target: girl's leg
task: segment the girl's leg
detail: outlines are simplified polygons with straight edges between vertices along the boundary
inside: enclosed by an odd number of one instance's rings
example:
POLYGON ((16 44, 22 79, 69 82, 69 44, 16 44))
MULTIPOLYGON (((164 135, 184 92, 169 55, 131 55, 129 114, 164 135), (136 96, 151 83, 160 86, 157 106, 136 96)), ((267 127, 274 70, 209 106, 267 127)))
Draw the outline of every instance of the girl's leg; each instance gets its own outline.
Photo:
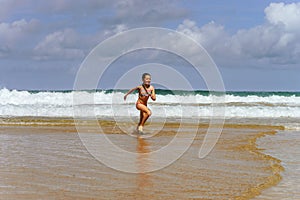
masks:
POLYGON ((148 107, 142 104, 137 104, 136 108, 137 106, 137 110, 138 109, 141 111, 140 116, 140 121, 138 126, 138 130, 142 131, 142 127, 143 127, 147 119, 150 117, 151 113, 150 109, 146 108, 148 107))
POLYGON ((138 128, 140 126, 142 121, 143 115, 143 111, 140 111, 140 119, 138 124, 138 128))
POLYGON ((143 117, 140 125, 143 126, 144 126, 145 123, 150 116, 151 115, 151 111, 150 110, 150 114, 149 114, 145 112, 143 112, 143 117))

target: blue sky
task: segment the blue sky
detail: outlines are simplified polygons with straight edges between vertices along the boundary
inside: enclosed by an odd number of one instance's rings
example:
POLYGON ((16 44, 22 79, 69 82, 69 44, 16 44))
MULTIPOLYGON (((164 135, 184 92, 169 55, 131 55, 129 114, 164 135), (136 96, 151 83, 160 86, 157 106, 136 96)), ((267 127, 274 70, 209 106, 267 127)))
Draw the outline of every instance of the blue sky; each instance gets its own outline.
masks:
MULTIPOLYGON (((133 28, 150 26, 170 28, 185 34, 197 41, 206 49, 217 65, 222 75, 226 90, 245 90, 300 91, 300 1, 272 1, 250 0, 245 1, 231 0, 226 1, 208 0, 191 0, 178 1, 174 0, 158 1, 128 0, 124 1, 92 0, 87 1, 83 0, 74 1, 68 0, 47 0, 43 1, 29 0, 0 0, 0 88, 42 90, 72 89, 76 74, 81 63, 91 50, 102 41, 116 34, 133 28)), ((105 86, 109 88, 115 85, 115 77, 107 78, 105 86)), ((194 88, 201 89, 206 89, 201 85, 194 88)), ((163 62, 161 55, 157 62, 163 62)), ((196 84, 197 80, 190 80, 196 84)), ((130 63, 130 57, 126 60, 130 63)), ((132 62, 133 67, 136 62, 132 62)), ((138 82, 141 77, 137 77, 138 82)))

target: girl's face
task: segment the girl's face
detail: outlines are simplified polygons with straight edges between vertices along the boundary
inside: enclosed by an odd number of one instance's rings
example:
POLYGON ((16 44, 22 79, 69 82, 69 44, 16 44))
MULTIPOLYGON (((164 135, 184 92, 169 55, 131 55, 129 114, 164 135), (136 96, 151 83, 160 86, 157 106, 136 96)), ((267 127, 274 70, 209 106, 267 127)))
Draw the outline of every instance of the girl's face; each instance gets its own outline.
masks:
POLYGON ((151 76, 147 75, 146 75, 143 80, 143 83, 147 85, 150 85, 151 81, 151 76))

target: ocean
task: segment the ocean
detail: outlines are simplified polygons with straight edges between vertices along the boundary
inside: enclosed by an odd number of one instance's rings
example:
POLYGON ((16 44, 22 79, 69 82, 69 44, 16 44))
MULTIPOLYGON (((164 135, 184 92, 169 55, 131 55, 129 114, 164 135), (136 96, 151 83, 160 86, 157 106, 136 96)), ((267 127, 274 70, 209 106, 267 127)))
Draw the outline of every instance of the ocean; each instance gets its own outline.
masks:
MULTIPOLYGON (((149 99, 149 106, 153 112, 153 117, 165 118, 192 117, 197 117, 208 118, 212 116, 211 107, 225 107, 224 118, 231 118, 235 117, 252 118, 300 118, 300 92, 228 92, 218 100, 218 93, 212 94, 207 91, 179 91, 161 90, 156 90, 157 96, 157 101, 153 102, 149 99)), ((135 106, 137 95, 132 94, 128 98, 126 102, 122 99, 127 90, 109 90, 87 91, 25 91, 9 90, 4 88, 0 90, 0 117, 23 116, 46 117, 74 117, 73 107, 84 110, 91 107, 94 109, 94 115, 98 117, 105 117, 116 116, 120 117, 139 116, 139 112, 136 111, 135 106), (84 99, 77 103, 73 101, 74 95, 91 98, 85 101, 84 99)), ((79 114, 85 117, 85 111, 79 114)))
POLYGON ((21 91, 2 88, 0 94, 0 199, 173 199, 300 199, 299 182, 300 159, 299 155, 300 133, 300 92, 227 92, 223 96, 221 92, 165 90, 156 89, 157 101, 149 100, 148 105, 153 113, 145 127, 146 131, 153 131, 157 134, 147 138, 131 137, 123 128, 128 126, 134 129, 138 120, 139 114, 135 107, 137 93, 130 94, 125 102, 123 97, 127 90, 62 91, 21 91), (203 159, 198 158, 199 149, 205 137, 212 118, 224 119, 225 123, 219 140, 211 152, 203 159), (197 133, 189 149, 173 163, 157 171, 148 173, 147 170, 161 162, 165 162, 166 157, 155 157, 151 153, 168 146, 175 136, 181 139, 174 145, 170 147, 168 157, 176 156, 176 152, 184 148, 186 138, 192 136, 197 133), (110 168, 93 157, 81 140, 88 139, 90 147, 101 155, 108 155, 111 161, 120 161, 141 171, 140 173, 127 173, 110 168), (126 151, 136 153, 136 157, 127 160, 116 152, 101 148, 105 145, 104 138, 108 138, 114 144, 126 151), (79 120, 79 124, 86 132, 78 134, 78 128, 74 126, 74 118, 79 120), (96 118, 98 123, 94 124, 88 120, 96 118), (215 108, 225 111, 214 113, 215 108))

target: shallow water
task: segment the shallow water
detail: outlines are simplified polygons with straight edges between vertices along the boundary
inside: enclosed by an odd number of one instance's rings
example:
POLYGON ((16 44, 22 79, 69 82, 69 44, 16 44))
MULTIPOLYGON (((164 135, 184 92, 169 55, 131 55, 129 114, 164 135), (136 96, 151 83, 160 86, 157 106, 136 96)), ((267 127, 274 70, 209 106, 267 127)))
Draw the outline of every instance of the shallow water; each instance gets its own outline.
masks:
POLYGON ((258 144, 260 148, 265 148, 264 153, 268 154, 281 160, 282 161, 281 165, 286 169, 282 172, 282 178, 281 182, 277 185, 266 190, 262 192, 262 194, 254 199, 261 200, 283 200, 300 199, 300 132, 296 131, 280 131, 279 133, 273 136, 267 136, 264 138, 259 139, 258 144))
MULTIPOLYGON (((246 126, 236 126, 232 125, 225 127, 219 141, 211 153, 203 159, 198 159, 198 152, 206 132, 205 126, 199 129, 198 133, 192 145, 184 155, 170 165, 160 170, 150 173, 126 173, 109 168, 91 156, 82 143, 74 128, 70 126, 0 126, 0 145, 1 149, 0 162, 0 199, 122 199, 236 199, 241 198, 247 199, 256 195, 264 188, 272 186, 279 181, 278 174, 274 174, 274 168, 278 163, 276 159, 262 156, 251 142, 262 132, 273 132, 274 127, 246 126)), ((174 124, 165 125, 154 137, 144 139, 132 137, 117 131, 111 131, 113 127, 110 123, 105 123, 104 131, 112 143, 127 151, 138 153, 133 163, 129 163, 120 155, 110 152, 111 159, 124 161, 124 165, 134 166, 141 172, 145 171, 160 161, 164 161, 167 157, 152 157, 148 153, 159 149, 167 145, 178 131, 178 125, 174 124)), ((183 139, 197 130, 198 126, 190 125, 183 125, 180 135, 183 139)), ((97 136, 103 137, 103 134, 95 133, 89 125, 87 137, 95 138, 97 136)), ((182 147, 182 143, 178 141, 178 145, 174 147, 168 156, 172 156, 182 147)), ((98 148, 102 141, 94 140, 93 147, 98 148)), ((280 167, 276 171, 280 173, 280 167)))

